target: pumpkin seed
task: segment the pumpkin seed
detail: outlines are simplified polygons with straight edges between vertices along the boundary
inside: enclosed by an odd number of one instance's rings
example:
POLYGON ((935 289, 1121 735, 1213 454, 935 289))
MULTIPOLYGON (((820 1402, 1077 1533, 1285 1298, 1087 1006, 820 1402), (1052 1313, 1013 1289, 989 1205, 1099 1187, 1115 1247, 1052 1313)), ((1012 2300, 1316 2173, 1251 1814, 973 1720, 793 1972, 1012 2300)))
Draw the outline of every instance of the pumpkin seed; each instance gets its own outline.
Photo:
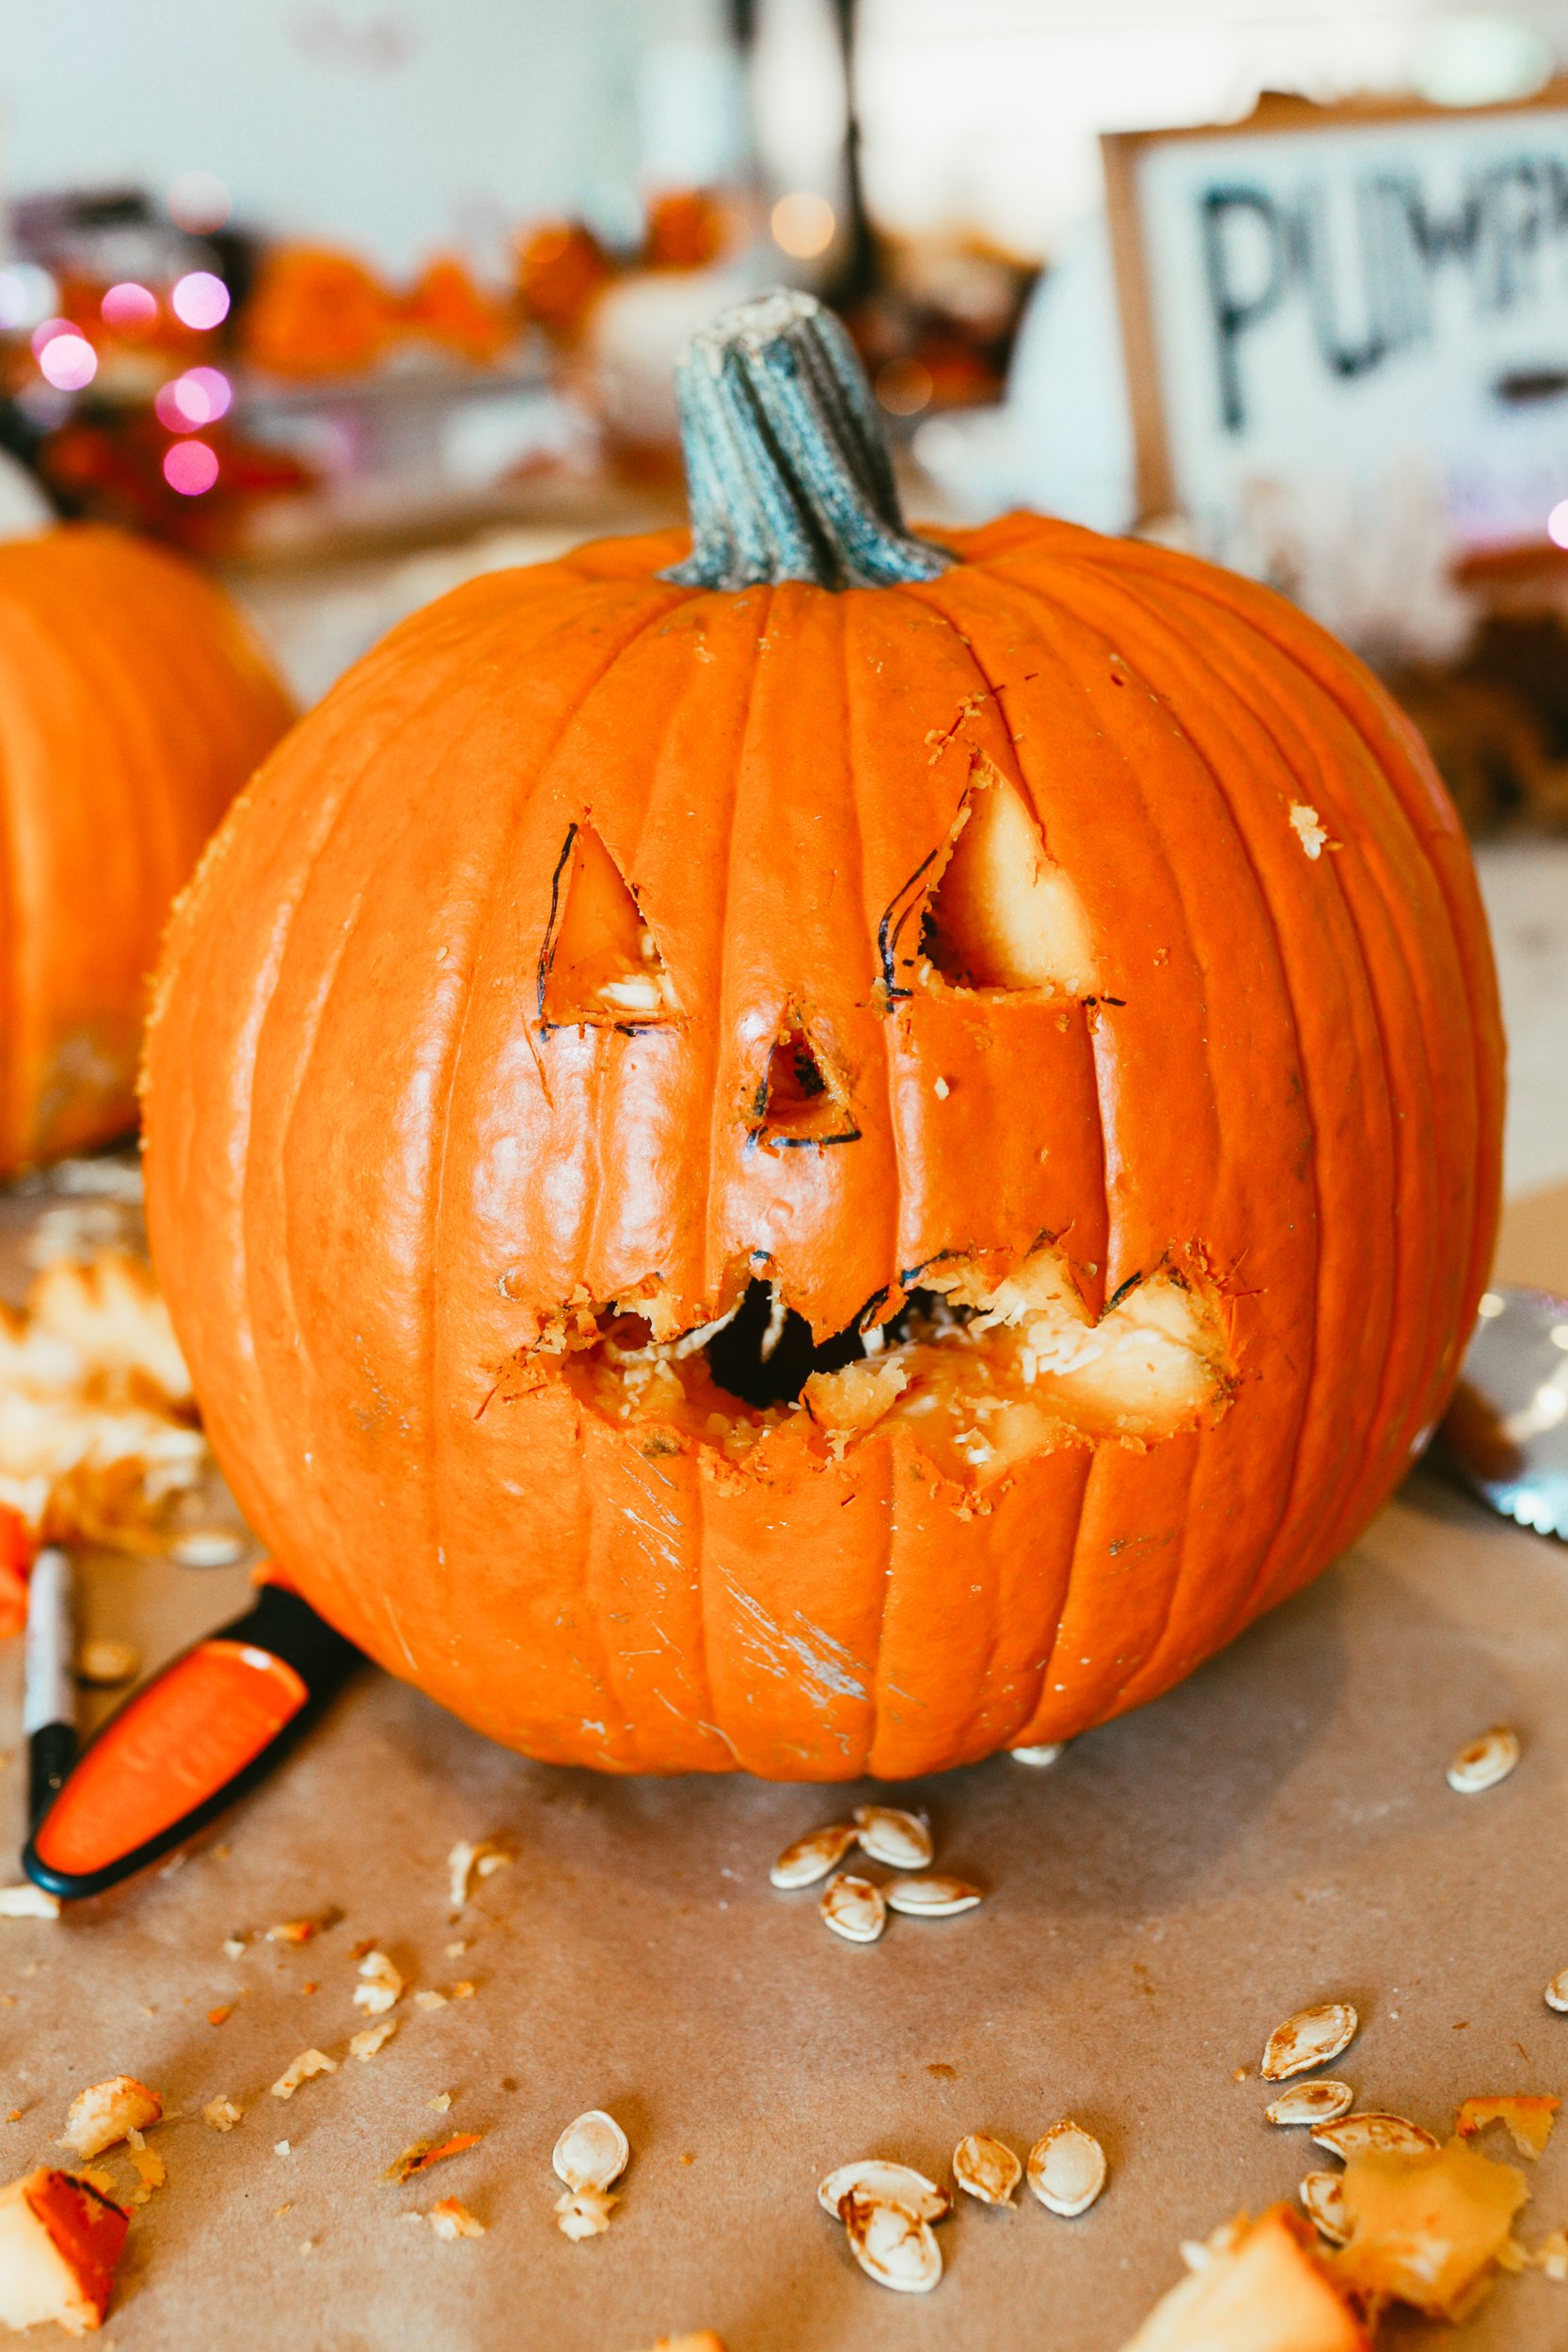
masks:
POLYGON ((1056 1762, 1064 1751, 1066 1741, 1015 1747, 1007 1752, 1014 1762, 1038 1769, 1048 1768, 1056 1762))
POLYGON ((1370 2153, 1408 2155, 1435 2150, 1439 2144, 1432 2134, 1402 2118, 1386 2112, 1366 2111, 1353 2114, 1315 2126, 1310 2133, 1313 2143, 1347 2161, 1354 2156, 1370 2153))
POLYGON ((1544 1996, 1547 2006, 1560 2012, 1568 2011, 1568 1968, 1564 1968, 1556 1975, 1546 1987, 1544 1996))
POLYGON ((625 2169, 631 2154, 626 2134, 616 2121, 604 2110, 590 2110, 579 2116, 562 2132, 552 2152, 552 2168, 570 2191, 607 2191, 625 2169))
POLYGON ((856 1840, 858 1832, 853 1824, 836 1823, 817 1829, 787 1846, 772 1865, 769 1875, 771 1884, 778 1889, 796 1889, 816 1883, 834 1869, 856 1840))
POLYGON ((821 2180, 816 2192, 819 2204, 829 2214, 839 2218, 842 2201, 852 2193, 868 2201, 883 2201, 900 2205, 923 2221, 938 2221, 950 2213, 952 2201, 945 2191, 911 2167, 888 2160, 863 2159, 836 2168, 821 2180))
POLYGON ((198 1568, 209 1568, 229 1565, 240 1559, 247 1547, 246 1540, 236 1533, 218 1527, 203 1527, 189 1529, 174 1536, 168 1546, 169 1554, 179 1565, 198 1568))
POLYGON ((1265 2047, 1260 2070, 1266 2080, 1281 2081, 1336 2058, 1348 2047, 1358 2027, 1357 2011, 1349 2003, 1331 2002, 1298 2012, 1273 2030, 1265 2047))
POLYGON ((1494 1726, 1458 1751, 1447 1771, 1447 1782, 1457 1793, 1480 1793, 1498 1784, 1512 1774, 1520 1760, 1521 1747, 1517 1734, 1504 1726, 1494 1726))
POLYGON ((885 1903, 895 1912, 915 1916, 941 1917, 954 1915, 976 1907, 983 1899, 979 1889, 957 1878, 942 1875, 907 1878, 887 1886, 884 1893, 885 1903))
POLYGON ((882 1893, 873 1883, 850 1873, 839 1873, 831 1879, 819 1901, 820 1915, 831 1931, 847 1940, 866 1945, 879 1939, 886 1927, 887 1908, 882 1893))
POLYGON ((1022 2165, 1014 2152, 995 2138, 982 2133, 965 2137, 954 2151, 953 2169, 958 2185, 974 2198, 992 2205, 1010 2205, 1022 2174, 1022 2165))
POLYGON ((844 2200, 842 2217, 850 2249, 861 2267, 873 2280, 897 2292, 928 2293, 941 2280, 942 2265, 941 2251, 929 2224, 899 2204, 863 2197, 851 2190, 844 2200))
POLYGON ((1354 2091, 1348 2084, 1333 2078, 1323 2078, 1294 2085, 1266 2107, 1266 2120, 1278 2126, 1291 2126, 1331 2122, 1347 2113, 1354 2106, 1354 2091))
POLYGON ((1095 2137, 1069 2118, 1052 2126, 1031 2150, 1026 2167, 1029 2187, 1043 2205, 1062 2217, 1074 2217, 1087 2210, 1101 2194, 1105 2183, 1107 2168, 1104 2152, 1095 2137))
POLYGON ((895 1869, 923 1869, 933 1858, 934 1848, 929 1825, 919 1816, 896 1808, 870 1805, 855 1809, 856 1833, 862 1849, 870 1858, 895 1869))
POLYGON ((1336 2246, 1346 2244, 1350 2235, 1350 2221, 1343 2196, 1342 2176, 1319 2169, 1303 2178, 1298 2193, 1304 2208, 1322 2235, 1336 2246))

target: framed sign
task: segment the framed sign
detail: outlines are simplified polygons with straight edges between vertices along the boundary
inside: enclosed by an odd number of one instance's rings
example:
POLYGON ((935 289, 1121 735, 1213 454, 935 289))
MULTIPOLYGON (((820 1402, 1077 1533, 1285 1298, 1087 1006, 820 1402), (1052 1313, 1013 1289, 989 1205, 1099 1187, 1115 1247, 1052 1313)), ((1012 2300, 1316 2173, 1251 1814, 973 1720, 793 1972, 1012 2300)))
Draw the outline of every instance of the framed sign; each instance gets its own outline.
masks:
POLYGON ((1457 543, 1467 551, 1546 543, 1546 516, 1568 494, 1568 83, 1555 83, 1526 103, 1465 111, 1398 103, 1323 106, 1274 96, 1234 127, 1107 135, 1103 143, 1119 306, 1136 445, 1141 518, 1183 513, 1218 539, 1258 483, 1377 482, 1412 464, 1430 472, 1457 543))

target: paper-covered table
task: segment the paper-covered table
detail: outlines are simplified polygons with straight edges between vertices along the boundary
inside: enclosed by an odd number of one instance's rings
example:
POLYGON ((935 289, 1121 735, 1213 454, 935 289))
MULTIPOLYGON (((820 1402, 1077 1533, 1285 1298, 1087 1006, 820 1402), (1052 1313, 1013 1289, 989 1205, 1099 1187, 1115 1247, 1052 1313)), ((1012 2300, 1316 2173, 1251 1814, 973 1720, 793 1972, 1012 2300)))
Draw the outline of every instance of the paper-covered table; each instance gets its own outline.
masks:
MULTIPOLYGON (((988 1890, 980 1909, 946 1921, 895 1918, 880 1943, 857 1948, 825 1932, 813 1895, 772 1892, 768 1865, 786 1841, 872 1793, 718 1780, 651 1783, 535 1766, 489 1745, 413 1692, 367 1671, 279 1775, 185 1856, 55 1922, 0 1919, 0 2137, 8 2177, 50 2159, 74 2091, 120 2070, 156 2087, 178 2118, 152 2136, 169 2177, 138 2212, 103 2341, 129 2352, 211 2352, 218 2344, 364 2352, 638 2352, 663 2333, 711 2327, 734 2352, 1113 2352, 1179 2270, 1178 2242, 1284 2196, 1322 2159, 1300 2132, 1270 2128, 1257 2063, 1269 2028, 1311 2000, 1352 1999, 1362 2029, 1338 2066, 1359 2098, 1445 2132, 1465 2094, 1564 2090, 1568 2020, 1545 2009, 1542 1987, 1568 1960, 1562 1863, 1568 1801, 1568 1549, 1507 1529, 1419 1472, 1341 1565, 1157 1706, 1084 1738, 1044 1772, 1003 1758, 902 1792, 933 1817, 939 1862, 988 1890), (940 2231, 946 2276, 929 2297, 891 2296, 862 2276, 813 2192, 832 2165, 875 2152, 946 2178, 960 2136, 991 2131, 1021 2150, 1069 2113, 1095 2130, 1110 2154, 1110 2185, 1083 2219, 964 2205, 940 2231), (601 2105, 620 2118, 635 2152, 609 2233, 576 2246, 555 2229, 551 2143, 571 2116, 601 2105), (355 1947, 373 1938, 407 1979, 396 2034, 369 2063, 353 2060, 355 1947), (1462 1740, 1498 1722, 1519 1732, 1524 1762, 1507 1784, 1475 1799, 1452 1793, 1444 1768, 1462 1740), (449 1918, 448 1851, 483 1836, 515 1855, 449 1918), (475 2131, 480 2144, 400 2188, 381 2175, 410 2141, 475 2131), (483 2238, 448 2243, 407 2219, 451 2193, 484 2223, 483 2238), (310 2045, 341 2061, 283 2104, 267 2088, 310 2045), (302 1946, 265 1941, 268 1925, 308 1916, 330 1921, 302 1946), (245 2111, 222 2136, 200 2114, 221 2093, 245 2111), (473 1992, 420 2008, 415 1991, 473 1992)), ((244 1606, 247 1573, 100 1558, 86 1565, 85 1629, 134 1640, 149 1666, 244 1606)), ((1568 2341, 1568 2288, 1537 2273, 1505 2280, 1456 2340, 1479 2352, 1544 2352, 1568 2341)), ((1512 1214, 1499 1270, 1568 1287, 1568 1191, 1512 1214)), ((1568 2223, 1568 2126, 1531 2169, 1527 2243, 1568 2223)), ((21 1836, 20 1644, 2 1655, 5 1836, 21 1836)), ((17 1292, 22 1237, 40 1202, 0 1198, 0 1289, 17 1292)), ((1433 2339, 1415 2322, 1387 2328, 1390 2344, 1433 2339)))

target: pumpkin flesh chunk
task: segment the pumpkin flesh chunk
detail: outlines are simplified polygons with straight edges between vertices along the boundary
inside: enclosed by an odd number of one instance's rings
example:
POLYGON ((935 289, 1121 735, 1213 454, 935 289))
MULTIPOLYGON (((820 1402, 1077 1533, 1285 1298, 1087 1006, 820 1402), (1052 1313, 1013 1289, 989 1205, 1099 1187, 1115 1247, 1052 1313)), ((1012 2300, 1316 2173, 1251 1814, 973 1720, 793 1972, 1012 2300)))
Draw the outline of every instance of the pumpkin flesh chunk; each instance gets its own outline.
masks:
POLYGON ((1195 2272, 1164 2296, 1122 2352, 1371 2352, 1371 2341, 1316 2251, 1309 2228, 1286 2208, 1276 2206, 1253 2224, 1243 2215, 1192 2251, 1195 2272))
POLYGON ((1045 1244, 1000 1279, 975 1259, 935 1267, 888 1319, 813 1345, 808 1328, 756 1282, 723 1316, 674 1337, 655 1338, 653 1311, 627 1298, 542 1343, 531 1359, 532 1387, 558 1372, 582 1404, 628 1433, 657 1422, 740 1461, 795 1413, 804 1413, 822 1444, 837 1457, 874 1430, 906 1424, 922 1451, 946 1477, 964 1486, 986 1487, 1025 1459, 1077 1445, 1114 1441, 1139 1447, 1215 1420, 1228 1402, 1234 1380, 1217 1294, 1206 1278, 1173 1257, 1127 1290, 1097 1322, 1087 1311, 1059 1249, 1045 1244))

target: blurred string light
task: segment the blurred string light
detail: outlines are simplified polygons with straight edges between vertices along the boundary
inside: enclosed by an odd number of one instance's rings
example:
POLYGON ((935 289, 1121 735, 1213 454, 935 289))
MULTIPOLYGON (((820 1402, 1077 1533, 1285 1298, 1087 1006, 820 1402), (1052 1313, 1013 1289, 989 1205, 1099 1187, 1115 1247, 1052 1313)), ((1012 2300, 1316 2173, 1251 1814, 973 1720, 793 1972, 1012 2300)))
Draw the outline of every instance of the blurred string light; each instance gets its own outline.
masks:
POLYGON ((192 234, 206 235, 225 226, 232 210, 230 193, 223 182, 211 172, 195 169, 181 173, 168 187, 166 200, 169 215, 178 227, 192 234))
POLYGON ((179 494, 189 497, 200 496, 211 489, 217 480, 219 466, 215 453, 202 440, 191 438, 173 442, 165 453, 162 469, 166 484, 179 494))
POLYGON ((182 435, 221 420, 231 405, 232 391, 229 378, 217 369, 199 366, 163 385, 154 396, 154 411, 160 422, 169 431, 182 435))
POLYGON ((18 262, 0 269, 0 329, 14 331, 33 326, 50 315, 58 300, 58 288, 50 272, 35 264, 18 262))
POLYGON ((51 336, 36 353, 38 365, 46 381, 58 391, 79 391, 92 381, 98 367, 98 358, 93 346, 78 332, 72 328, 51 336))
POLYGON ((770 230, 776 246, 790 258, 802 261, 814 259, 826 252, 836 234, 837 221, 833 207, 823 196, 808 191, 795 191, 782 197, 773 206, 770 216, 770 230))
POLYGON ((155 325, 159 313, 156 296, 147 287, 135 281, 121 281, 108 288, 102 298, 100 309, 104 324, 123 332, 146 331, 155 325))
POLYGON ((221 278, 207 270, 186 273, 175 282, 170 299, 175 314, 185 326, 198 330, 207 330, 217 327, 228 315, 230 306, 229 291, 221 278))
POLYGON ((1546 527, 1548 536, 1557 546, 1568 548, 1568 499, 1564 499, 1554 506, 1547 516, 1546 527))

